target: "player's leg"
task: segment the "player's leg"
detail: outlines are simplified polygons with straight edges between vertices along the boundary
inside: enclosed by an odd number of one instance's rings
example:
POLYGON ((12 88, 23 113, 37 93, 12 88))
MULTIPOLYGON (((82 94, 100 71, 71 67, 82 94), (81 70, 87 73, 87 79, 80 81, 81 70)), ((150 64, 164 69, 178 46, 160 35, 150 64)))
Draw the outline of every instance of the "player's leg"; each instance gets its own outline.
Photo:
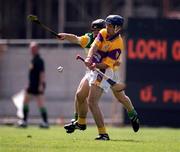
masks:
POLYGON ((114 95, 119 102, 123 104, 123 105, 127 111, 128 112, 132 111, 134 108, 131 101, 129 97, 125 95, 124 91, 119 92, 115 91, 112 89, 114 95))
MULTIPOLYGON (((108 92, 108 91, 110 87, 109 83, 107 83, 107 81, 103 79, 99 75, 96 71, 93 71, 91 78, 90 80, 89 78, 89 82, 91 86, 89 93, 88 100, 88 104, 93 116, 96 123, 98 129, 99 135, 97 138, 94 139, 99 140, 108 140, 110 139, 107 133, 106 134, 106 129, 104 123, 104 119, 102 113, 98 104, 99 101, 103 93, 104 92, 108 92)), ((105 74, 112 78, 113 75, 111 70, 109 68, 109 70, 107 69, 105 74)))
POLYGON ((81 118, 86 118, 88 110, 87 98, 89 93, 89 87, 90 89, 89 85, 88 80, 84 77, 82 82, 76 94, 76 98, 78 107, 78 115, 79 113, 78 119, 81 118))
POLYGON ((67 133, 71 133, 74 132, 75 129, 85 130, 86 128, 86 118, 88 110, 88 107, 86 99, 88 95, 89 89, 89 84, 86 78, 84 77, 81 82, 76 93, 76 96, 75 96, 77 104, 78 108, 77 106, 78 112, 78 120, 72 123, 68 124, 67 124, 63 127, 65 128, 67 133))
POLYGON ((78 103, 76 98, 75 96, 74 105, 74 115, 72 119, 71 120, 72 123, 76 121, 77 121, 78 117, 78 103))
POLYGON ((40 94, 35 96, 39 110, 43 121, 40 125, 41 128, 49 128, 48 119, 47 108, 46 110, 45 103, 45 98, 43 94, 40 94))
POLYGON ((19 125, 18 123, 19 127, 25 127, 23 128, 27 127, 28 119, 29 110, 29 106, 30 96, 32 96, 28 93, 28 89, 25 93, 24 99, 23 102, 23 117, 22 121, 19 121, 19 125))
POLYGON ((117 100, 118 101, 123 104, 123 105, 127 111, 130 121, 131 119, 132 126, 134 131, 137 132, 139 129, 139 120, 138 115, 129 97, 125 95, 124 91, 118 92, 112 89, 113 93, 117 100))
POLYGON ((88 104, 91 111, 94 119, 97 126, 99 135, 96 139, 97 140, 109 140, 109 136, 108 135, 106 132, 106 128, 105 128, 103 115, 98 104, 103 92, 103 89, 96 85, 94 85, 92 84, 90 88, 88 100, 88 104))
POLYGON ((85 76, 84 76, 80 82, 80 83, 78 87, 75 95, 75 99, 74 106, 75 110, 74 115, 74 119, 71 120, 71 122, 77 121, 78 117, 78 99, 80 103, 79 102, 79 106, 81 106, 81 104, 85 104, 86 105, 84 110, 87 110, 87 105, 86 101, 85 101, 88 95, 88 92, 89 88, 88 83, 85 76))

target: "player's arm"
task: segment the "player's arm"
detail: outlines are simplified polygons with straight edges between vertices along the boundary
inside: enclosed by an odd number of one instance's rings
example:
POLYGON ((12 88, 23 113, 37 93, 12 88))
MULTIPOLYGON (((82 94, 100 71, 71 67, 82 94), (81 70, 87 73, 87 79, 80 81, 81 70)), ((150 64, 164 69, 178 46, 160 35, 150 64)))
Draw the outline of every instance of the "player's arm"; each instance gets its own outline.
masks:
POLYGON ((45 72, 40 72, 39 78, 40 77, 39 83, 39 87, 38 88, 40 92, 44 92, 43 91, 45 88, 45 72))
POLYGON ((60 40, 66 40, 72 43, 79 44, 78 36, 73 34, 65 33, 59 33, 58 36, 60 37, 56 37, 60 40))
POLYGON ((96 64, 92 65, 92 59, 93 55, 97 52, 98 48, 98 47, 94 42, 88 52, 88 54, 85 60, 85 62, 86 66, 90 68, 91 69, 93 68, 90 66, 96 66, 94 65, 96 64))
POLYGON ((121 62, 119 59, 118 61, 117 61, 112 65, 115 66, 120 66, 121 62))
POLYGON ((94 70, 95 68, 100 69, 106 69, 110 67, 106 64, 102 63, 93 63, 87 67, 91 70, 94 70))
MULTIPOLYGON (((103 41, 103 37, 102 34, 103 30, 101 30, 98 34, 96 38, 92 44, 90 50, 89 48, 88 54, 85 60, 85 62, 86 66, 90 68, 91 69, 93 68, 91 67, 93 63, 92 62, 93 55, 96 54, 96 53, 98 49, 101 45, 103 41)), ((103 65, 99 65, 99 68, 102 68, 102 66, 104 67, 104 65, 103 65)))
POLYGON ((92 59, 93 55, 97 52, 98 48, 99 47, 95 44, 97 43, 93 43, 92 47, 91 47, 85 60, 86 67, 87 65, 92 71, 94 68, 103 69, 107 69, 109 66, 107 64, 103 63, 92 63, 92 59))
POLYGON ((87 58, 92 58, 95 53, 96 53, 98 49, 98 45, 97 47, 96 43, 93 43, 91 47, 88 52, 87 58))
POLYGON ((45 72, 43 71, 41 72, 40 73, 40 84, 44 84, 45 82, 45 72))
POLYGON ((44 63, 45 62, 41 61, 39 67, 40 72, 39 77, 39 91, 43 91, 44 90, 45 80, 45 70, 44 63))
POLYGON ((98 35, 92 44, 90 50, 89 48, 88 54, 85 60, 85 62, 86 66, 90 67, 92 63, 92 60, 93 56, 97 51, 102 42, 102 38, 100 37, 102 37, 100 33, 98 35))
POLYGON ((101 69, 107 69, 109 66, 106 64, 102 63, 98 63, 97 65, 96 63, 96 68, 101 69))

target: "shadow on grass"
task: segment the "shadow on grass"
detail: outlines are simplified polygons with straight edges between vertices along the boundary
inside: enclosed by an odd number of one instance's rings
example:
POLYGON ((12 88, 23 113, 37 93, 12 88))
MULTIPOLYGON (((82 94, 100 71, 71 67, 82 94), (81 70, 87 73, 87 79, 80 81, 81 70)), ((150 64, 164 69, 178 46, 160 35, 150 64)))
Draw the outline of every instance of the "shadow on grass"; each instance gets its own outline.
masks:
POLYGON ((143 142, 139 140, 129 139, 112 139, 109 141, 122 142, 131 142, 138 143, 143 142))

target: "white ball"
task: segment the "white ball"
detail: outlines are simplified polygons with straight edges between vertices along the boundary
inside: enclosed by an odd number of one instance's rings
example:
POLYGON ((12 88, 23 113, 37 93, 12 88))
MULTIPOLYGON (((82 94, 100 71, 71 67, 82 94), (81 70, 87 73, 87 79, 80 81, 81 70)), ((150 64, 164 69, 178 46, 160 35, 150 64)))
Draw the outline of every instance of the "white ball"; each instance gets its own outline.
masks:
POLYGON ((60 72, 64 71, 63 70, 63 67, 61 66, 60 66, 56 69, 60 72))

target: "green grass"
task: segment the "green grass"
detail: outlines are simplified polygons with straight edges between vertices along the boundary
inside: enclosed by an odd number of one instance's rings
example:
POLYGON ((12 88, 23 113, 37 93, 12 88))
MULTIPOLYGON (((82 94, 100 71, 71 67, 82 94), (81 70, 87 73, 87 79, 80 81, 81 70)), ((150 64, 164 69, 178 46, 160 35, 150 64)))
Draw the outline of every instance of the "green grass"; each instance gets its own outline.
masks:
POLYGON ((95 127, 90 127, 85 131, 81 131, 77 130, 74 134, 66 134, 62 126, 54 126, 47 130, 43 130, 36 127, 30 127, 27 129, 23 129, 12 127, 0 126, 0 152, 180 152, 180 129, 164 128, 142 128, 138 133, 134 133, 131 128, 125 127, 115 128, 117 127, 108 127, 107 129, 111 139, 110 141, 95 141, 94 139, 97 134, 97 131, 95 127))

